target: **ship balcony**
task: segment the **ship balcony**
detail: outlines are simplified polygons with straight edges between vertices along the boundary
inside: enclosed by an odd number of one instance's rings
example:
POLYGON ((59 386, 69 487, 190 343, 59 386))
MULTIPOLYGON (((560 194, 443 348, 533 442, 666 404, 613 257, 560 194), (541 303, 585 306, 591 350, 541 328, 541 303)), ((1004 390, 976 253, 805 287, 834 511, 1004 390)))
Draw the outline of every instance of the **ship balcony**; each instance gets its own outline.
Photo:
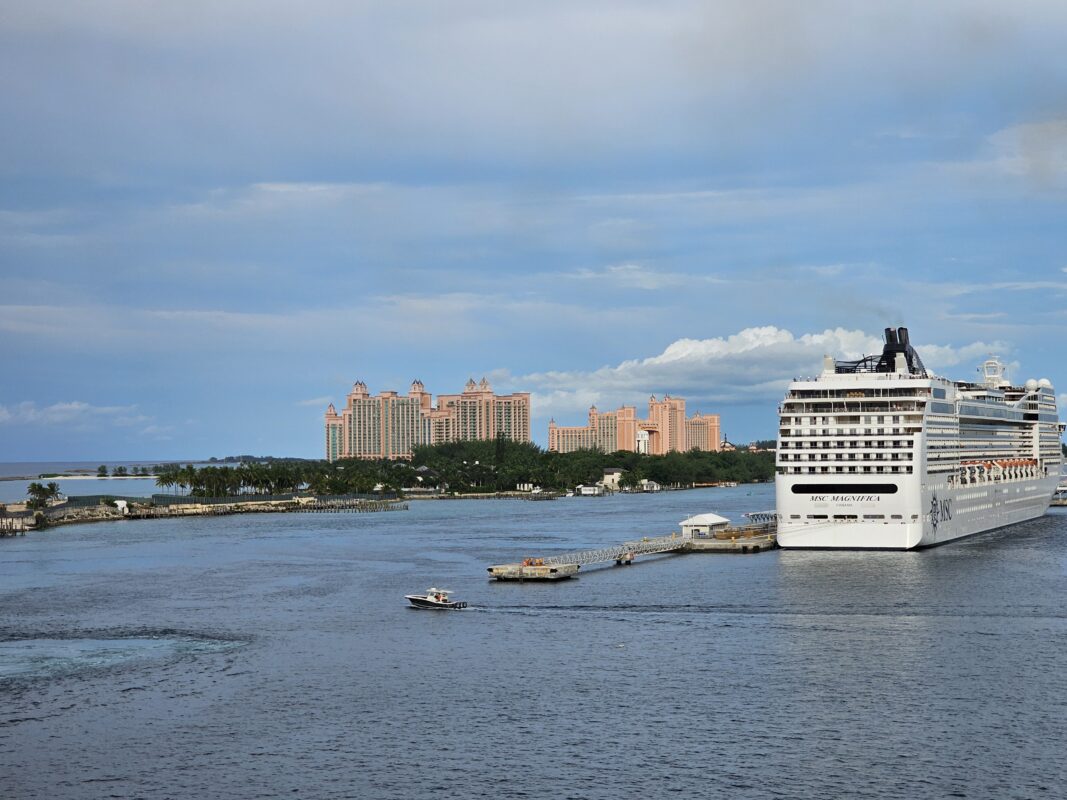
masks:
POLYGON ((899 475, 911 475, 915 472, 913 465, 880 465, 876 466, 868 465, 848 465, 848 466, 790 464, 776 466, 776 473, 782 475, 827 475, 850 476, 899 475))
POLYGON ((780 453, 778 460, 778 464, 784 464, 844 466, 898 464, 911 464, 914 459, 912 453, 891 453, 870 455, 850 454, 846 456, 828 456, 816 457, 816 454, 790 454, 780 453))

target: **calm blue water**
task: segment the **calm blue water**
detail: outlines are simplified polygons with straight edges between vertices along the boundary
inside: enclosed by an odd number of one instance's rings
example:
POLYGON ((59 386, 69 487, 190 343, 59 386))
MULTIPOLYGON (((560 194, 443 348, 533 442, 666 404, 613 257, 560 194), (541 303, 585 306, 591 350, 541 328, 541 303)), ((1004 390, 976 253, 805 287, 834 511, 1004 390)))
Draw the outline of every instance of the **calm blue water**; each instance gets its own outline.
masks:
MULTIPOLYGON (((174 460, 158 461, 89 461, 66 462, 0 462, 0 478, 15 476, 19 477, 26 476, 35 477, 42 474, 76 472, 95 473, 99 465, 104 464, 111 470, 117 466, 152 466, 158 463, 172 463, 174 460)), ((196 461, 180 463, 201 463, 196 461)))
POLYGON ((730 516, 772 506, 771 486, 534 503, 515 501, 412 502, 409 512, 359 515, 273 515, 95 524, 0 540, 0 666, 0 751, 0 786, 5 797, 274 797, 359 798, 466 797, 995 798, 1061 797, 1067 782, 1061 744, 1067 740, 1067 516, 1061 512, 1011 530, 920 553, 793 553, 669 556, 585 572, 580 579, 556 585, 489 583, 484 570, 489 564, 671 531, 688 514, 712 510, 730 516), (409 611, 401 596, 432 585, 454 589, 472 608, 452 613, 409 611))

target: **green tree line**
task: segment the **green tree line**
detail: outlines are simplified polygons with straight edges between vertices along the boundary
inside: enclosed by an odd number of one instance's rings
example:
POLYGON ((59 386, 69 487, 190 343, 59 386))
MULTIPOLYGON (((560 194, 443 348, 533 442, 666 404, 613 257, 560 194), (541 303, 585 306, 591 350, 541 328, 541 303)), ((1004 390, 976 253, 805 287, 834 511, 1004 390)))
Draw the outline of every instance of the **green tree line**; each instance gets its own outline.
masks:
POLYGON ((742 451, 715 453, 696 451, 653 456, 621 451, 610 455, 589 449, 564 454, 545 451, 535 445, 500 439, 492 441, 459 442, 416 448, 412 459, 403 461, 347 459, 334 462, 297 460, 241 464, 235 467, 159 465, 155 482, 161 489, 199 496, 231 496, 245 494, 278 494, 307 490, 320 494, 394 492, 415 488, 436 488, 459 493, 483 493, 514 490, 519 483, 531 483, 548 490, 564 491, 602 479, 606 467, 626 470, 623 485, 634 485, 645 478, 669 487, 726 481, 748 482, 770 480, 774 473, 774 454, 742 451))

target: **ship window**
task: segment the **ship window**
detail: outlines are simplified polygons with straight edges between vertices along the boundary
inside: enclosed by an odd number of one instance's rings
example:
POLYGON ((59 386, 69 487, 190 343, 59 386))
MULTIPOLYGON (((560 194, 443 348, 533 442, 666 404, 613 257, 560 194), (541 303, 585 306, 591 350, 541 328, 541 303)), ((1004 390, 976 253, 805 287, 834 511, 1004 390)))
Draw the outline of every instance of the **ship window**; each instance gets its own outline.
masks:
POLYGON ((880 514, 866 514, 862 516, 865 519, 884 519, 884 515, 880 514))
POLYGON ((836 514, 832 518, 839 520, 854 520, 858 519, 857 515, 836 514))
POLYGON ((812 515, 808 515, 809 520, 810 519, 821 519, 825 520, 829 517, 825 514, 814 514, 812 515))
POLYGON ((791 493, 796 494, 832 494, 836 495, 845 494, 895 494, 899 491, 896 483, 831 483, 827 484, 809 483, 798 483, 791 486, 791 493))
POLYGON ((902 515, 897 514, 893 514, 892 516, 891 514, 891 519, 894 519, 899 520, 903 519, 902 515))

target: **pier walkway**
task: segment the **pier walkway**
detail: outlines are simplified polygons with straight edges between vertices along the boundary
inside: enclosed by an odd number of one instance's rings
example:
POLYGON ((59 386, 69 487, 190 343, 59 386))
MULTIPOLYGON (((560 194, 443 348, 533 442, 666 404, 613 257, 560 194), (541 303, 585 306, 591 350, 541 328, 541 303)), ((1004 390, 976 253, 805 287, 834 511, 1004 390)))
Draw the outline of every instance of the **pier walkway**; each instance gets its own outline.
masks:
POLYGON ((505 581, 525 581, 529 580, 554 581, 573 577, 585 565, 613 562, 617 565, 629 565, 640 555, 701 552, 740 553, 755 553, 774 549, 776 545, 776 523, 764 521, 740 526, 732 526, 716 532, 713 536, 684 537, 677 533, 659 537, 648 537, 608 547, 570 552, 547 557, 527 558, 523 562, 491 566, 486 569, 492 578, 505 581))
POLYGON ((638 555, 647 555, 682 551, 688 542, 680 536, 673 534, 669 536, 649 538, 604 548, 571 552, 540 559, 545 565, 553 565, 576 564, 580 566, 614 561, 617 563, 630 562, 638 555))

